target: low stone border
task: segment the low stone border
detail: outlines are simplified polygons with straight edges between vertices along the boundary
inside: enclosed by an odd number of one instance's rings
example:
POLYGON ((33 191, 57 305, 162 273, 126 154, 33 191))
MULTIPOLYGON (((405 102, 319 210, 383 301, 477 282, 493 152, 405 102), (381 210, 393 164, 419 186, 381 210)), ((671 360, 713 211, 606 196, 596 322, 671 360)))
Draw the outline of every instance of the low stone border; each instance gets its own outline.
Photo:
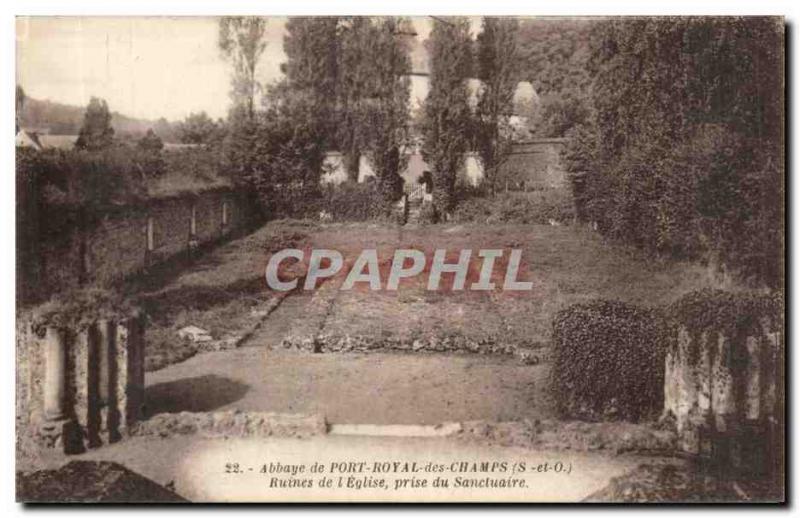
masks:
POLYGON ((133 431, 131 435, 169 437, 184 435, 197 435, 205 438, 250 437, 307 437, 327 434, 328 427, 324 417, 319 415, 293 414, 285 414, 266 412, 246 412, 234 410, 217 412, 187 412, 158 414, 145 421, 140 422, 133 431))
POLYGON ((676 451, 677 435, 673 429, 661 429, 653 425, 619 422, 606 422, 598 423, 574 421, 564 422, 552 419, 505 422, 470 421, 462 423, 462 431, 453 437, 470 442, 482 442, 504 446, 557 450, 590 451, 607 451, 614 454, 627 453, 655 453, 672 455, 676 451))
POLYGON ((461 423, 455 422, 449 422, 436 425, 419 425, 397 424, 380 425, 370 424, 330 424, 328 432, 330 435, 353 436, 394 437, 443 437, 452 435, 461 431, 462 427, 461 423))
POLYGON ((478 354, 506 355, 513 356, 525 364, 536 365, 548 359, 547 351, 542 348, 536 349, 527 349, 512 343, 499 343, 492 338, 471 339, 463 335, 447 335, 410 338, 388 336, 384 337, 357 335, 334 335, 320 334, 315 336, 288 336, 281 342, 281 346, 288 349, 295 349, 307 352, 366 352, 378 350, 388 350, 412 352, 464 352, 478 354))

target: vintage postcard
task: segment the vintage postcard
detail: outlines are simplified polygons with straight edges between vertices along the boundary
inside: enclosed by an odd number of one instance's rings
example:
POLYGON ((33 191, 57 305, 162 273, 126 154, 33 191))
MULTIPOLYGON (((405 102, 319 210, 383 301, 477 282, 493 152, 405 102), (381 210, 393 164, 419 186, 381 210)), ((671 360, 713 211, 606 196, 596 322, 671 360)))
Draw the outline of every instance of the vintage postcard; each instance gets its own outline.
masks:
POLYGON ((17 16, 16 21, 16 497, 19 502, 268 502, 785 503, 785 265, 784 18, 758 16, 650 17, 336 16, 302 17, 17 16))

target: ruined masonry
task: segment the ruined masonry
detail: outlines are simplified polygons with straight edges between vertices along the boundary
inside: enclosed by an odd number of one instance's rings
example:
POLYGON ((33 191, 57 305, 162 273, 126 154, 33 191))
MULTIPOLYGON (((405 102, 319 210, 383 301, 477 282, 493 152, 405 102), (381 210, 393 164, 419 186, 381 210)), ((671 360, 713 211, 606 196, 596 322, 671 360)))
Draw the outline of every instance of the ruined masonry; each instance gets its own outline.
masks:
POLYGON ((66 453, 78 453, 100 445, 114 442, 130 432, 134 424, 141 419, 144 396, 144 328, 142 316, 137 313, 120 320, 98 320, 75 330, 54 326, 37 326, 29 319, 19 319, 17 333, 17 405, 18 433, 24 433, 42 447, 59 449, 66 453))
POLYGON ((781 449, 782 395, 783 372, 782 333, 774 328, 767 319, 760 319, 760 333, 750 333, 746 336, 727 336, 723 333, 708 331, 692 333, 684 326, 678 327, 678 338, 675 347, 667 353, 665 368, 665 414, 674 417, 679 437, 679 449, 690 454, 721 460, 729 467, 747 469, 752 461, 762 461, 781 449), (766 451, 747 451, 750 446, 762 443, 766 451))

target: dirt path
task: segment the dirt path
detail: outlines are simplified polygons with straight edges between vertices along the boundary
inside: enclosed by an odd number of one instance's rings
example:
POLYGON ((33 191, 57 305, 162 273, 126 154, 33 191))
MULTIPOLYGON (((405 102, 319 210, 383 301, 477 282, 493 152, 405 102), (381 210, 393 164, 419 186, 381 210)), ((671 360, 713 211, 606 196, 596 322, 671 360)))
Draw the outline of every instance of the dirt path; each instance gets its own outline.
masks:
MULTIPOLYGON (((314 354, 247 346, 237 350, 203 354, 147 375, 148 413, 237 409, 294 413, 320 413, 333 423, 436 424, 446 421, 480 420, 503 421, 552 417, 551 404, 545 387, 547 367, 523 365, 511 358, 462 354, 400 353, 352 353, 314 354)), ((254 346, 270 338, 271 331, 267 328, 259 332, 249 343, 254 346)))

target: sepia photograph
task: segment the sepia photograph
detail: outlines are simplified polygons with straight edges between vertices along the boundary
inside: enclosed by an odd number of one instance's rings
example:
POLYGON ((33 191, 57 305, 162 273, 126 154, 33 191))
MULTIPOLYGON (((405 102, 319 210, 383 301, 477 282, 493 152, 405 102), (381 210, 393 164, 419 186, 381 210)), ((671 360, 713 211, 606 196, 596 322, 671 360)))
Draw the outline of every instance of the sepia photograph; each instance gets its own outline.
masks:
POLYGON ((786 504, 786 91, 785 45, 789 27, 783 16, 262 16, 16 15, 15 42, 15 494, 19 503, 385 503, 786 504))

